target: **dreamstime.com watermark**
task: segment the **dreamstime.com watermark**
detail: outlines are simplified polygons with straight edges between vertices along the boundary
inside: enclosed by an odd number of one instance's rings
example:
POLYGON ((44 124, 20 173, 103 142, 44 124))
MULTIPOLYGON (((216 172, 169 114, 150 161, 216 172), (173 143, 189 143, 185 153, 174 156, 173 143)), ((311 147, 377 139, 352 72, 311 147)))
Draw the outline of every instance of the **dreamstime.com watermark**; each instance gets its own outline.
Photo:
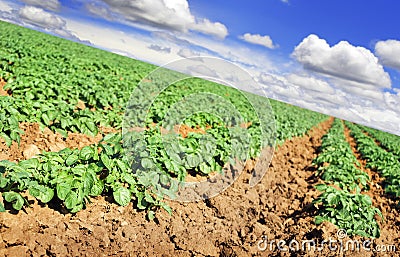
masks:
POLYGON ((373 239, 361 240, 355 240, 348 238, 346 230, 341 229, 337 231, 336 238, 330 238, 327 240, 323 240, 321 241, 316 239, 297 241, 299 240, 294 239, 288 242, 284 240, 268 240, 267 236, 263 236, 257 243, 258 250, 263 251, 269 251, 296 252, 300 251, 309 252, 322 251, 327 250, 333 252, 359 252, 363 251, 370 252, 378 252, 393 253, 399 250, 394 244, 376 244, 373 239))

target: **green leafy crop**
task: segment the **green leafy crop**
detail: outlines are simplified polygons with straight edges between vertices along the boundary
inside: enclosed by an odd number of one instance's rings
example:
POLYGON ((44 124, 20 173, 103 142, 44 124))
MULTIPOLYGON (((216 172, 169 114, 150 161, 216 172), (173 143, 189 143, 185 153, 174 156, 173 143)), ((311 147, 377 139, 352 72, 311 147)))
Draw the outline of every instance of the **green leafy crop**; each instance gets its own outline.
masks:
POLYGON ((319 156, 312 163, 318 166, 317 175, 327 182, 332 182, 340 188, 336 188, 325 184, 318 184, 315 188, 323 193, 313 203, 318 205, 318 216, 315 217, 316 224, 320 224, 324 221, 328 221, 334 224, 341 229, 345 229, 349 235, 360 235, 364 237, 380 237, 380 228, 375 216, 376 213, 383 218, 379 209, 373 207, 371 198, 367 195, 361 194, 361 190, 369 190, 369 185, 370 179, 367 173, 361 171, 361 165, 358 161, 345 137, 343 121, 336 118, 327 134, 323 136, 319 156))
POLYGON ((398 157, 393 152, 389 152, 377 145, 373 138, 370 137, 363 133, 363 131, 357 126, 349 122, 346 122, 346 126, 350 127, 352 136, 356 139, 357 143, 357 148, 361 153, 364 159, 367 160, 367 167, 380 173, 385 179, 385 186, 386 192, 395 196, 396 197, 400 197, 400 162, 398 161, 398 157))
POLYGON ((297 136, 302 136, 306 133, 313 127, 317 125, 328 118, 326 115, 320 113, 314 112, 294 106, 281 102, 270 100, 270 102, 275 114, 275 119, 277 134, 277 145, 282 144, 286 139, 290 139, 297 136))
MULTIPOLYGON (((137 200, 139 208, 144 209, 159 205, 169 211, 169 207, 161 202, 162 196, 150 192, 150 183, 145 182, 152 174, 146 174, 139 177, 133 174, 128 164, 124 160, 120 134, 109 134, 98 144, 74 150, 67 148, 58 152, 44 152, 38 157, 16 163, 4 160, 0 162, 0 190, 5 201, 13 203, 13 208, 20 210, 27 201, 19 194, 25 191, 45 204, 56 196, 70 212, 76 212, 82 209, 90 201, 90 197, 97 196, 103 193, 111 193, 118 204, 124 206, 133 200, 137 200)), ((0 206, 4 211, 4 206, 0 206)))
POLYGON ((400 137, 396 135, 388 133, 383 131, 375 130, 375 129, 364 126, 359 125, 359 127, 370 135, 378 141, 381 145, 384 148, 390 152, 394 155, 398 157, 398 158, 400 162, 400 137))
POLYGON ((323 192, 322 195, 313 203, 318 204, 323 206, 315 220, 317 224, 321 224, 324 221, 328 221, 336 225, 341 229, 345 229, 348 235, 360 235, 364 237, 369 237, 378 238, 380 235, 380 230, 378 222, 376 220, 376 215, 380 216, 383 220, 383 217, 379 209, 373 207, 371 199, 369 196, 361 194, 358 192, 354 194, 344 190, 339 190, 331 186, 322 184, 315 186, 318 190, 323 192))
POLYGON ((321 151, 317 158, 314 159, 313 164, 318 165, 317 175, 320 175, 323 180, 336 183, 340 188, 345 189, 353 190, 357 187, 360 187, 364 189, 368 189, 370 179, 367 173, 363 172, 360 168, 361 167, 344 135, 344 127, 342 121, 336 118, 331 128, 329 131, 322 139, 321 151))
MULTIPOLYGON (((160 95, 150 108, 143 129, 147 152, 142 150, 141 145, 135 145, 134 162, 128 159, 121 142, 128 143, 130 139, 122 139, 122 133, 113 133, 105 136, 101 142, 81 149, 65 149, 59 152, 43 152, 36 158, 16 163, 0 160, 0 192, 4 201, 12 203, 13 208, 19 210, 29 203, 23 195, 27 193, 44 203, 56 200, 71 212, 77 212, 88 204, 91 198, 103 194, 112 195, 116 203, 125 206, 132 202, 140 209, 148 210, 149 218, 154 217, 154 208, 161 207, 171 212, 170 208, 162 201, 165 196, 172 198, 178 189, 178 181, 183 181, 190 171, 204 176, 214 172, 221 172, 223 166, 232 156, 242 160, 258 156, 262 147, 272 145, 276 136, 281 144, 285 139, 302 135, 328 116, 271 100, 274 116, 265 118, 277 121, 278 129, 277 134, 272 121, 263 131, 259 128, 261 118, 256 115, 255 109, 267 100, 263 97, 199 79, 188 81, 180 81, 170 87, 160 95), (172 106, 186 96, 205 91, 211 93, 232 104, 243 119, 238 122, 199 112, 183 120, 181 124, 193 130, 184 136, 178 135, 172 138, 162 134, 163 120, 172 106), (171 156, 165 149, 165 141, 169 142, 179 154, 171 156), (192 132, 201 128, 205 133, 192 132), (212 141, 208 142, 204 137, 213 137, 212 141), (249 100, 255 104, 249 107, 249 100), (211 156, 203 154, 213 152, 211 156), (194 165, 205 160, 201 165, 194 165)), ((5 89, 12 94, 8 96, 0 96, 0 135, 9 146, 14 141, 18 143, 23 132, 19 127, 21 122, 38 123, 42 129, 46 127, 67 137, 69 131, 91 135, 99 135, 103 126, 121 130, 127 103, 140 80, 157 67, 152 65, 0 21, 0 78, 6 81, 5 89)), ((221 114, 230 108, 215 108, 221 114)), ((0 211, 4 211, 4 205, 0 203, 0 211)))

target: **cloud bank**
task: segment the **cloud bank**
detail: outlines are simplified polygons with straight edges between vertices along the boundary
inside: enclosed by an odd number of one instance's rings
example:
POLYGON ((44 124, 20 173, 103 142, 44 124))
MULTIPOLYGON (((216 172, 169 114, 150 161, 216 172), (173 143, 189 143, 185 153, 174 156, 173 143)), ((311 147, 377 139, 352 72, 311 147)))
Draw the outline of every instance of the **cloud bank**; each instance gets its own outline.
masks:
POLYGON ((274 44, 270 36, 266 35, 264 36, 259 35, 261 34, 255 34, 245 33, 245 34, 239 37, 241 39, 246 42, 253 44, 260 45, 265 47, 271 49, 277 48, 278 46, 274 44))

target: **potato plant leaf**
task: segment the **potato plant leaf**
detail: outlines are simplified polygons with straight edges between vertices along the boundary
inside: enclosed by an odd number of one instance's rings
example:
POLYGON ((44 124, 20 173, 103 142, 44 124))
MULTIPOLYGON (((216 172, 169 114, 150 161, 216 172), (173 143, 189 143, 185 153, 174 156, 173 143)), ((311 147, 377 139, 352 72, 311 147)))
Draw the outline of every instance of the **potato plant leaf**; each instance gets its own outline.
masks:
POLYGON ((118 187, 117 189, 113 191, 113 195, 114 199, 119 205, 124 206, 128 205, 128 204, 131 200, 131 193, 127 188, 123 187, 118 187))

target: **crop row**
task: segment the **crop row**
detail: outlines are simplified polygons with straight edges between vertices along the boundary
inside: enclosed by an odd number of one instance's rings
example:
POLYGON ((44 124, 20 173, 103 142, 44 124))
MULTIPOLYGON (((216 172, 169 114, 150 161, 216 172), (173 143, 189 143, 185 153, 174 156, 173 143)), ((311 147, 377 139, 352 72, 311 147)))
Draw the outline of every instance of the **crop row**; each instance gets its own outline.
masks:
MULTIPOLYGON (((132 92, 140 80, 156 68, 155 66, 111 53, 79 44, 0 21, 1 32, 0 47, 0 78, 6 79, 7 83, 4 89, 12 92, 12 97, 1 97, 0 121, 5 124, 0 129, 0 134, 9 144, 13 141, 18 141, 20 133, 17 122, 36 122, 64 135, 69 131, 92 135, 97 134, 99 126, 121 128, 123 114, 132 92), (6 111, 6 106, 13 107, 6 111)), ((250 107, 237 102, 243 102, 243 96, 252 98, 253 102, 265 102, 265 98, 246 93, 203 80, 197 81, 192 79, 192 82, 185 81, 171 87, 158 98, 148 116, 147 124, 158 123, 165 114, 167 107, 188 94, 195 93, 200 89, 221 96, 234 103, 247 122, 253 121, 253 130, 258 124, 254 122, 257 118, 250 107)), ((277 131, 276 137, 279 143, 293 136, 301 136, 311 128, 327 117, 318 113, 270 100, 274 112, 277 131)))
POLYGON ((395 196, 398 197, 400 196, 400 164, 397 157, 392 153, 385 150, 376 144, 373 138, 370 137, 363 133, 363 132, 358 126, 353 124, 349 122, 346 122, 346 126, 348 126, 351 130, 351 134, 355 139, 357 143, 357 148, 367 162, 367 167, 372 169, 380 173, 385 179, 385 186, 386 192, 395 196))
POLYGON ((314 112, 284 103, 275 101, 271 101, 271 104, 275 113, 275 118, 277 134, 277 144, 281 144, 286 140, 298 136, 302 136, 306 133, 313 127, 317 125, 329 117, 320 113, 314 112))
POLYGON ((400 137, 396 135, 388 133, 383 131, 375 130, 375 129, 364 126, 360 126, 360 128, 366 132, 378 141, 382 147, 389 151, 398 157, 400 162, 400 137))
POLYGON ((357 187, 368 190, 370 178, 369 178, 368 174, 361 170, 361 165, 354 154, 350 145, 345 138, 343 122, 336 118, 331 128, 327 134, 323 136, 322 140, 321 151, 317 158, 314 159, 313 164, 318 165, 317 175, 321 176, 323 180, 335 183, 341 188, 347 190, 353 190, 357 187))
POLYGON ((317 224, 328 221, 345 230, 350 236, 355 234, 367 237, 379 237, 380 233, 379 225, 375 218, 375 214, 382 215, 379 209, 373 207, 371 198, 367 195, 361 193, 362 190, 369 190, 368 182, 370 181, 368 174, 361 170, 361 166, 354 154, 350 145, 345 138, 343 121, 335 119, 333 125, 326 135, 323 136, 319 155, 314 159, 313 164, 318 165, 317 174, 325 181, 336 185, 341 189, 325 184, 316 185, 317 190, 324 192, 313 202, 320 205, 318 215, 315 219, 317 224))
MULTIPOLYGON (((6 160, 0 161, 0 190, 5 201, 11 203, 14 209, 19 210, 29 202, 20 194, 27 191, 31 195, 43 203, 47 203, 55 198, 59 199, 70 212, 77 212, 90 202, 90 197, 106 194, 111 194, 117 203, 124 206, 135 199, 138 209, 151 209, 148 213, 150 218, 154 217, 153 207, 160 206, 171 212, 170 208, 162 200, 164 194, 173 195, 159 187, 161 179, 166 183, 173 183, 176 191, 178 185, 167 177, 156 176, 150 171, 144 172, 139 175, 133 173, 124 156, 124 150, 121 144, 121 136, 117 134, 110 134, 97 144, 85 147, 80 150, 66 148, 58 152, 44 152, 36 158, 21 161, 17 164, 6 160)), ((0 202, 0 211, 4 211, 4 207, 0 202)))
POLYGON ((271 100, 272 110, 266 98, 196 78, 177 82, 161 92, 151 104, 143 120, 137 121, 136 105, 151 100, 153 95, 144 95, 137 99, 131 94, 138 84, 155 66, 6 23, 0 22, 1 31, 0 44, 0 77, 8 82, 4 88, 10 92, 12 96, 0 96, 0 135, 9 146, 14 141, 19 142, 21 131, 19 127, 20 122, 34 122, 67 136, 67 131, 94 135, 98 134, 100 125, 117 129, 131 124, 141 124, 139 133, 131 138, 129 134, 106 135, 103 141, 79 150, 65 149, 56 153, 44 152, 35 159, 22 161, 17 164, 6 161, 0 161, 0 190, 6 202, 11 202, 14 208, 19 209, 26 203, 21 194, 26 191, 44 203, 57 197, 69 211, 75 212, 84 207, 95 194, 112 194, 117 203, 124 205, 133 200, 139 208, 161 206, 168 209, 161 199, 166 195, 173 198, 179 182, 184 180, 189 171, 206 175, 214 171, 221 172, 223 165, 235 158, 243 160, 257 156, 263 146, 273 146, 275 138, 280 142, 293 136, 301 136, 327 116, 271 100), (186 101, 195 107, 203 106, 206 99, 192 99, 186 96, 205 94, 215 96, 212 108, 215 114, 193 111, 176 125, 186 125, 190 132, 184 136, 180 134, 162 135, 163 123, 168 116, 184 115, 187 108, 179 108, 179 104, 186 101), (123 136, 125 145, 131 145, 126 153, 126 147, 121 147, 123 136), (218 105, 219 100, 227 101, 227 105, 218 105), (169 150, 164 147, 167 142, 171 146, 169 150), (211 136, 214 140, 208 140, 206 136, 211 136), (240 118, 231 120, 237 114, 240 118), (231 109, 237 111, 232 115, 231 109))
POLYGON ((98 126, 105 126, 117 128, 121 127, 123 108, 132 90, 144 75, 152 70, 155 66, 107 52, 10 24, 0 21, 1 32, 0 45, 0 75, 7 83, 4 88, 12 93, 12 97, 1 97, 0 119, 5 125, 0 130, 2 137, 6 139, 8 144, 12 140, 17 141, 20 132, 15 121, 37 122, 52 129, 66 135, 66 131, 78 132, 91 135, 98 133, 98 126), (13 109, 7 110, 6 105, 13 109))

